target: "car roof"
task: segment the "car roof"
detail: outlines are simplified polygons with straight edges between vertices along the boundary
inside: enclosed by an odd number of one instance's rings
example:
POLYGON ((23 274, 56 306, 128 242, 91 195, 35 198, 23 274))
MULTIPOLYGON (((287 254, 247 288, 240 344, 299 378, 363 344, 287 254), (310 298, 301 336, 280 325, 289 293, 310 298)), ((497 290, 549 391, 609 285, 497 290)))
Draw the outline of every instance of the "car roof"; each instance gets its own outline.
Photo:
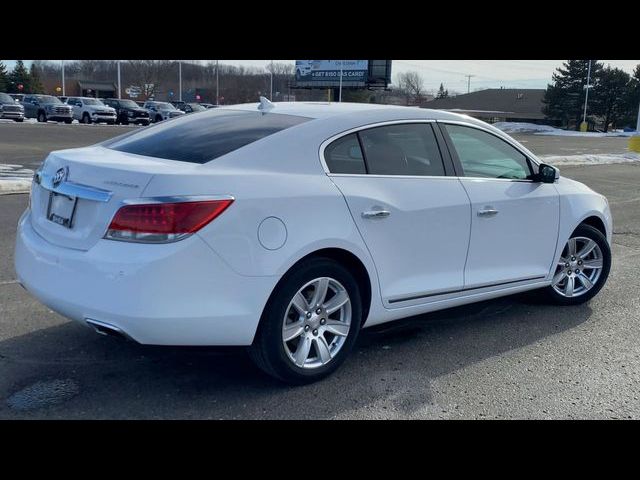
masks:
MULTIPOLYGON (((371 114, 377 117, 388 115, 390 120, 397 118, 447 120, 458 120, 473 121, 470 117, 446 111, 403 106, 365 103, 335 102, 273 102, 273 108, 262 112, 301 116, 314 119, 322 119, 340 116, 348 116, 352 114, 359 117, 367 114, 371 114)), ((224 109, 250 111, 258 111, 259 102, 242 104, 220 106, 219 109, 224 109)))

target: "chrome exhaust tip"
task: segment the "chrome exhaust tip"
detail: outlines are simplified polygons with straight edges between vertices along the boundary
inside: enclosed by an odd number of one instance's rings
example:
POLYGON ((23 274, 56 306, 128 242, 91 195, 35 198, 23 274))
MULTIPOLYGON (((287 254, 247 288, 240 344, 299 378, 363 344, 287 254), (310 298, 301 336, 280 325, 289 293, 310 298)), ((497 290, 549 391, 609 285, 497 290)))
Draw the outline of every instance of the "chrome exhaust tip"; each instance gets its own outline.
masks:
POLYGON ((105 322, 99 321, 94 319, 86 318, 85 321, 89 326, 93 328, 96 333, 106 336, 110 336, 133 341, 133 339, 122 330, 119 328, 105 322))

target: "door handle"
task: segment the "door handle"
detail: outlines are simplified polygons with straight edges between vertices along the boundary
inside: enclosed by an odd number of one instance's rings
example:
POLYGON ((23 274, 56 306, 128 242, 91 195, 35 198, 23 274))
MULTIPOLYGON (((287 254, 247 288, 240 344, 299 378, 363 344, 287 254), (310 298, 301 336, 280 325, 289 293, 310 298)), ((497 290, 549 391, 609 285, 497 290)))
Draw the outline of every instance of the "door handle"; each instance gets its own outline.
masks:
POLYGON ((390 212, 386 210, 372 210, 370 211, 366 211, 362 212, 362 217, 365 218, 385 218, 389 216, 390 212))
POLYGON ((478 210, 477 215, 480 217, 490 217, 494 216, 500 212, 492 207, 488 207, 488 206, 482 209, 478 210))

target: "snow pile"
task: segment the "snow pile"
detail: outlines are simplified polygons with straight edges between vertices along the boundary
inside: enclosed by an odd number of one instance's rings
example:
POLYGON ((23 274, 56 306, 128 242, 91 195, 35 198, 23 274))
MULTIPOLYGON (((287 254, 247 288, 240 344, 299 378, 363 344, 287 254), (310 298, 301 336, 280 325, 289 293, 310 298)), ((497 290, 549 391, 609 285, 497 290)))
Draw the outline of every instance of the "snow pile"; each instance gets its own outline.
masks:
POLYGON ((638 134, 636 132, 632 132, 614 131, 605 133, 597 132, 582 132, 570 130, 565 130, 546 125, 540 125, 523 122, 497 122, 492 125, 506 133, 526 133, 540 135, 567 136, 576 137, 630 137, 638 134))
POLYGON ((24 168, 22 165, 4 164, 0 164, 0 195, 4 194, 21 193, 29 193, 32 178, 34 173, 33 170, 24 168))
POLYGON ((538 156, 539 159, 548 164, 557 166, 580 165, 601 165, 608 164, 631 163, 640 163, 640 154, 636 153, 625 153, 621 154, 594 154, 576 155, 556 156, 550 155, 538 156))

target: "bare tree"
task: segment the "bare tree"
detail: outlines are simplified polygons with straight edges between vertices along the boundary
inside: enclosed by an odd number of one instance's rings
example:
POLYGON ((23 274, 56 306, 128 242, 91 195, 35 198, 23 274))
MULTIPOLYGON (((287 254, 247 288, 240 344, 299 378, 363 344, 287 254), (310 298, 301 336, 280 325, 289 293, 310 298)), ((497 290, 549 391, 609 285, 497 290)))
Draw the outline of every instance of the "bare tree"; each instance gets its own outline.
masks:
POLYGON ((410 104, 419 105, 424 99, 424 79, 417 71, 408 71, 398 74, 397 81, 398 88, 406 98, 407 105, 412 105, 410 104))
POLYGON ((130 69, 131 79, 134 85, 140 87, 144 100, 153 97, 160 91, 161 87, 173 71, 174 62, 163 60, 131 60, 127 62, 130 69))

